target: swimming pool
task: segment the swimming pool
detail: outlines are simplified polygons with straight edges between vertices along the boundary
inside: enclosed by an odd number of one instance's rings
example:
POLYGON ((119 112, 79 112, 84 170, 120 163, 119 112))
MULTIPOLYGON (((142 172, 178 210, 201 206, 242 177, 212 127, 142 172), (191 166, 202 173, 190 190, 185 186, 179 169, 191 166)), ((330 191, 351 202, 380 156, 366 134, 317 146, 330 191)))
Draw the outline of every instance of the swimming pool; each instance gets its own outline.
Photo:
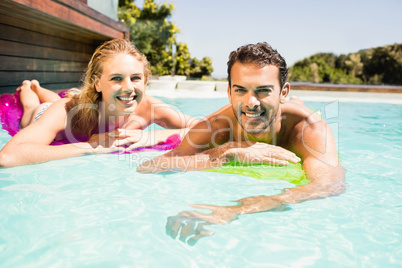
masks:
MULTIPOLYGON (((29 166, 0 169, 0 262, 2 267, 255 267, 402 267, 402 110, 400 105, 363 103, 340 103, 336 102, 307 102, 308 106, 320 109, 334 131, 343 165, 348 171, 346 175, 347 191, 340 196, 290 205, 288 210, 245 215, 227 225, 214 225, 207 228, 215 232, 213 236, 202 239, 192 247, 165 234, 166 219, 190 208, 189 204, 206 204, 231 205, 230 201, 249 196, 275 194, 292 184, 282 181, 266 181, 235 175, 200 172, 192 172, 163 175, 138 174, 135 169, 144 158, 157 155, 161 152, 146 152, 134 155, 91 155, 29 166)), ((229 102, 223 97, 218 99, 163 99, 193 116, 206 115, 229 102)), ((8 134, 0 129, 0 148, 9 140, 8 134)))

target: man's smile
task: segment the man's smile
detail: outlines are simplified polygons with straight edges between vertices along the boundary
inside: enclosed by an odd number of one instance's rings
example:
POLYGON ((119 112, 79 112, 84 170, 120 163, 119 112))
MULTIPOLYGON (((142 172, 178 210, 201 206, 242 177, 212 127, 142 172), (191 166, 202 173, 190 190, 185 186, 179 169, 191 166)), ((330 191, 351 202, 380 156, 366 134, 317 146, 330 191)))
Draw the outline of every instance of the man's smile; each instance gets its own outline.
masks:
POLYGON ((249 113, 245 112, 244 114, 248 117, 252 117, 253 118, 261 116, 263 113, 249 113))
POLYGON ((262 118, 265 114, 265 112, 242 112, 242 116, 247 120, 258 120, 262 118))

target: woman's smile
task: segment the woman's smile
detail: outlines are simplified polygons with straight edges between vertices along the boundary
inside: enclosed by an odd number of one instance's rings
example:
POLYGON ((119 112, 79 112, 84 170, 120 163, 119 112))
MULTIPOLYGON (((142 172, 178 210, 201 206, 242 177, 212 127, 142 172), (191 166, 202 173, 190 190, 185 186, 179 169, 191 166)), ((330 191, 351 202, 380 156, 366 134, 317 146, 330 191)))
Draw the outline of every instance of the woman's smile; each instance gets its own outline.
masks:
POLYGON ((124 95, 120 95, 116 97, 120 102, 124 105, 130 106, 134 104, 136 99, 137 99, 137 95, 129 96, 124 95))

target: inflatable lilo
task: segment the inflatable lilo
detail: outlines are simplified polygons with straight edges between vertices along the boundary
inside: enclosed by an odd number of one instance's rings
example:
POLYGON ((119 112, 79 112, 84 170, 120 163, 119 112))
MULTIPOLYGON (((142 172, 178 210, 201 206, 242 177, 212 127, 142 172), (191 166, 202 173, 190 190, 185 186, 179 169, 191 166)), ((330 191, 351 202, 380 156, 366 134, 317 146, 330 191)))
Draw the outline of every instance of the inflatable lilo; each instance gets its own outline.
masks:
MULTIPOLYGON (((22 115, 23 115, 23 109, 19 97, 20 91, 17 91, 13 94, 7 93, 0 95, 0 118, 2 129, 8 132, 13 137, 20 129, 19 127, 22 115)), ((179 134, 174 134, 169 136, 165 142, 161 142, 152 146, 135 148, 130 152, 136 152, 150 150, 158 150, 163 151, 172 149, 179 145, 181 141, 179 134)), ((70 143, 68 140, 54 141, 51 145, 60 145, 70 143)), ((63 98, 68 91, 64 90, 59 93, 60 97, 63 98)))
POLYGON ((288 166, 283 166, 267 164, 244 164, 236 161, 232 161, 220 167, 206 170, 204 171, 211 172, 216 172, 249 176, 259 179, 266 180, 280 180, 287 181, 293 184, 297 185, 301 185, 308 184, 309 180, 307 179, 301 163, 293 163, 289 162, 288 166))
POLYGON ((17 91, 13 94, 8 93, 0 95, 0 118, 2 129, 6 130, 12 137, 20 130, 19 127, 20 122, 23 112, 22 106, 19 100, 19 91, 17 91))

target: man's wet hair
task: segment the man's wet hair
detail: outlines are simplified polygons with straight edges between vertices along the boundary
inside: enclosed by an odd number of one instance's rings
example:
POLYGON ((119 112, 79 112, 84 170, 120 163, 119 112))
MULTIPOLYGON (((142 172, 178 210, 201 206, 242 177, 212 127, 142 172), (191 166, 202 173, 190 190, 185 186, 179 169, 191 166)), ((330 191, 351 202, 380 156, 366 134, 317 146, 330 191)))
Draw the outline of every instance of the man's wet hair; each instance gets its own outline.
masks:
POLYGON ((279 54, 277 50, 273 49, 267 42, 261 42, 256 44, 250 44, 239 47, 237 50, 231 52, 229 56, 228 67, 228 76, 229 86, 231 86, 231 70, 233 66, 237 61, 243 64, 255 64, 262 67, 269 65, 277 66, 279 70, 279 78, 281 90, 285 84, 287 79, 288 71, 287 65, 285 59, 279 54))

